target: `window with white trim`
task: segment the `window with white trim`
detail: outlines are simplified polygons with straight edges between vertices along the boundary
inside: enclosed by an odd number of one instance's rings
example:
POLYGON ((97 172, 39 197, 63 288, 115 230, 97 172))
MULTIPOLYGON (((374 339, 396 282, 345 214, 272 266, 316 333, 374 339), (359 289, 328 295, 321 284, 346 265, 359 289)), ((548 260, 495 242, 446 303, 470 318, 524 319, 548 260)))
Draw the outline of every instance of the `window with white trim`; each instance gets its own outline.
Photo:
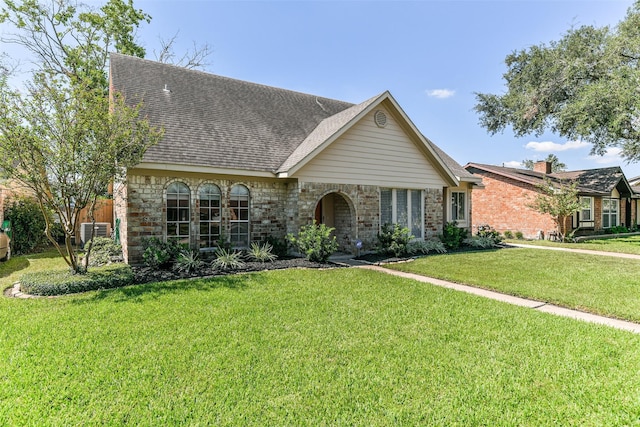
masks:
POLYGON ((231 189, 229 202, 230 212, 230 242, 233 247, 244 248, 248 248, 249 244, 249 205, 250 197, 248 188, 243 185, 234 185, 231 189))
POLYGON ((173 182, 167 187, 166 196, 166 217, 167 239, 174 239, 183 244, 189 244, 190 228, 190 191, 188 186, 181 182, 173 182))
POLYGON ((455 191, 451 193, 451 221, 463 222, 467 220, 466 215, 466 192, 455 192, 455 191))
POLYGON ((593 197, 585 196, 580 196, 580 222, 593 222, 593 197))
POLYGON ((619 199, 602 198, 602 228, 610 228, 618 225, 619 211, 619 199))
POLYGON ((385 224, 397 224, 403 227, 408 227, 415 238, 424 238, 424 199, 422 190, 380 188, 380 222, 381 226, 385 224))
POLYGON ((211 248, 216 246, 220 237, 221 215, 221 191, 215 184, 204 184, 199 191, 199 226, 200 230, 199 243, 199 248, 211 248))

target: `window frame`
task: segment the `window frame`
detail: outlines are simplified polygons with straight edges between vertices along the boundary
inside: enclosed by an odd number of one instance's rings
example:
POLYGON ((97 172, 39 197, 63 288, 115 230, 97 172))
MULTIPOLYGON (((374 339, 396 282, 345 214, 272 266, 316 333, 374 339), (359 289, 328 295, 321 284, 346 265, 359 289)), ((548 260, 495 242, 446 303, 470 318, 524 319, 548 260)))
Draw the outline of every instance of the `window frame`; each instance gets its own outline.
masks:
POLYGON ((248 248, 250 244, 250 200, 251 200, 249 188, 243 184, 236 184, 231 187, 229 194, 229 237, 232 247, 239 248, 248 248), (241 194, 236 191, 243 189, 241 194), (243 206, 242 202, 246 202, 243 206))
POLYGON ((191 189, 187 184, 181 181, 173 181, 167 187, 165 193, 165 217, 166 237, 167 241, 171 239, 176 240, 181 244, 190 244, 191 232, 191 189), (186 230, 186 234, 182 232, 186 230), (173 191, 175 187, 176 191, 173 191))
POLYGON ((594 227, 595 222, 594 213, 594 198, 591 196, 580 196, 579 198, 580 210, 578 211, 579 215, 579 226, 584 227, 594 227), (585 218, 585 212, 588 212, 588 218, 585 218))
POLYGON ((454 221, 458 224, 466 224, 468 221, 467 198, 467 192, 465 191, 453 190, 450 192, 451 196, 449 199, 449 217, 450 221, 454 221), (462 200, 462 205, 460 209, 460 199, 462 200), (462 212, 462 217, 457 216, 462 212))
POLYGON ((424 215, 425 210, 424 191, 419 189, 401 188, 393 188, 381 187, 379 190, 379 205, 380 231, 382 230, 382 226, 386 224, 398 224, 403 227, 408 227, 415 239, 424 239, 425 232, 424 215), (418 234, 415 228, 417 224, 415 216, 414 205, 415 200, 412 196, 417 193, 419 196, 420 203, 419 214, 419 219, 420 229, 418 234), (390 206, 383 206, 383 193, 390 192, 390 198, 386 198, 391 202, 390 206), (399 210, 398 203, 399 199, 407 203, 399 210), (385 221, 389 212, 391 215, 391 222, 385 221), (398 197, 399 193, 404 192, 405 197, 398 197))
POLYGON ((620 215, 620 200, 615 198, 606 198, 602 197, 602 229, 611 228, 619 225, 620 215), (607 218, 606 225, 605 227, 605 218, 607 218), (613 222, 610 219, 615 218, 613 222), (608 207, 605 210, 605 205, 608 207), (614 209, 611 208, 614 207, 614 209))
POLYGON ((199 227, 198 246, 200 250, 205 250, 217 247, 222 233, 222 193, 220 189, 216 184, 210 183, 205 183, 200 186, 198 193, 199 208, 199 227), (218 202, 216 206, 211 202, 218 202), (204 191, 206 190, 215 190, 213 191, 204 191), (217 232, 213 231, 217 228, 217 232))

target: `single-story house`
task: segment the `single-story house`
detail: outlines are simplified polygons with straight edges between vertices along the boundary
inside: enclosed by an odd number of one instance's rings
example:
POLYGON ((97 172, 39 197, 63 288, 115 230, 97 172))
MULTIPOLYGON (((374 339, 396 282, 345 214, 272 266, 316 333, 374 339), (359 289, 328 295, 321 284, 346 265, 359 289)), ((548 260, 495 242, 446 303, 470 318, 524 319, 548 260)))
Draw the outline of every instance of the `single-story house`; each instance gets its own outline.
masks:
POLYGON ((374 250, 381 224, 396 223, 409 227, 415 238, 423 239, 440 234, 444 223, 453 216, 470 225, 470 188, 479 181, 422 135, 389 92, 377 95, 359 104, 355 104, 229 78, 119 54, 112 54, 110 62, 110 91, 120 91, 130 102, 144 101, 143 113, 153 124, 165 128, 162 140, 146 152, 141 163, 126 171, 126 178, 114 188, 114 215, 126 260, 131 263, 141 262, 144 238, 152 236, 178 240, 200 250, 210 250, 223 239, 239 249, 269 237, 281 238, 316 220, 334 228, 340 251, 353 254, 360 245, 363 251, 374 250), (457 203, 450 207, 449 199, 457 203))
POLYGON ((535 162, 533 170, 521 169, 474 163, 469 163, 463 167, 469 172, 482 178, 483 188, 473 192, 472 213, 474 225, 487 224, 503 233, 507 231, 522 232, 525 238, 535 238, 556 230, 555 224, 550 215, 540 213, 529 207, 539 192, 538 186, 544 182, 545 177, 557 184, 577 182, 578 195, 581 208, 571 219, 570 229, 580 234, 593 234, 615 226, 623 225, 629 227, 637 223, 636 196, 620 167, 614 167, 551 173, 551 162, 535 162))

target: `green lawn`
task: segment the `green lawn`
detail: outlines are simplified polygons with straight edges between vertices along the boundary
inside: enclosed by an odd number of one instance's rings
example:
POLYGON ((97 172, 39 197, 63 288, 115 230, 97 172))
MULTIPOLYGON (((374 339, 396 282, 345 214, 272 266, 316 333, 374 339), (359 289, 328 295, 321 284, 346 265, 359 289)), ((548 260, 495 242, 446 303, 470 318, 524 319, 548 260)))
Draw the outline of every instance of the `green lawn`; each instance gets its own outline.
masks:
POLYGON ((567 307, 634 321, 640 321, 640 261, 582 254, 535 249, 510 248, 498 250, 428 256, 409 263, 391 264, 389 268, 410 272, 499 291, 505 293, 553 303, 567 307))
POLYGON ((159 283, 66 297, 29 300, 0 298, 0 425, 234 425, 368 425, 620 425, 637 423, 640 418, 640 335, 558 317, 380 273, 356 269, 275 271, 210 279, 159 283))
POLYGON ((592 250, 612 252, 623 253, 636 254, 640 255, 640 236, 636 235, 632 236, 597 240, 593 240, 577 243, 563 243, 544 240, 506 240, 507 243, 512 243, 534 245, 541 246, 560 247, 576 249, 592 250))

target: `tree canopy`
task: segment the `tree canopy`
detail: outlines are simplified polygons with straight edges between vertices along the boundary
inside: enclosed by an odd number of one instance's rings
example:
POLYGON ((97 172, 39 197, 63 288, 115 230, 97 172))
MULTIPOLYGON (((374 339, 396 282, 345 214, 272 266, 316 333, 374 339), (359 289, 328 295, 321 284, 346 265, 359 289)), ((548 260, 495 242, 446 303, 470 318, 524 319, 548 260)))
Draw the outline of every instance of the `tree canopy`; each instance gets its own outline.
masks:
MULTIPOLYGON (((70 0, 49 1, 44 5, 35 0, 16 2, 6 0, 0 20, 13 24, 15 32, 7 41, 17 43, 32 53, 35 68, 22 89, 11 88, 6 72, 0 75, 0 173, 19 181, 33 192, 47 221, 46 234, 74 272, 81 272, 85 269, 80 263, 73 243, 81 209, 88 207, 91 219, 97 199, 106 193, 108 186, 121 170, 139 164, 146 149, 157 142, 162 133, 140 115, 141 104, 130 106, 117 91, 108 96, 107 60, 110 49, 142 57, 145 51, 135 43, 135 28, 143 21, 149 21, 150 17, 133 7, 132 1, 110 0, 99 10, 94 10, 70 0), (61 247, 51 233, 50 212, 54 213, 64 233, 65 245, 61 247)), ((90 244, 84 260, 88 261, 91 249, 90 244)))
POLYGON ((545 178, 543 182, 537 186, 539 192, 529 206, 531 208, 541 213, 550 215, 555 223, 561 240, 565 239, 570 223, 569 218, 580 209, 580 205, 578 197, 577 181, 553 183, 549 178, 545 178))
POLYGON ((580 139, 592 144, 592 154, 604 155, 610 147, 619 147, 623 156, 629 161, 640 160, 640 6, 639 0, 629 9, 625 18, 614 28, 607 27, 583 26, 569 29, 560 40, 535 46, 509 54, 505 60, 507 70, 503 77, 506 83, 506 93, 501 95, 477 93, 475 110, 480 114, 480 124, 491 134, 502 132, 509 126, 517 137, 533 134, 539 136, 548 130, 568 139, 580 139))

